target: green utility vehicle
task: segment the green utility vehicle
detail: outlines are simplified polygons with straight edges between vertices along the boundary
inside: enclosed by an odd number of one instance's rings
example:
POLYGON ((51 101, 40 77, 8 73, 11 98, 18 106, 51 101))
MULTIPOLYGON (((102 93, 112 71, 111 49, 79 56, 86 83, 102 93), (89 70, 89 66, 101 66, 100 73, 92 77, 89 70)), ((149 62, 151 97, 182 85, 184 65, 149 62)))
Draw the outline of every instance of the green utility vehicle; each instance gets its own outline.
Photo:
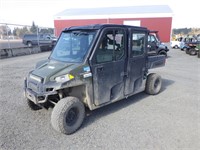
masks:
POLYGON ((51 123, 54 129, 65 134, 70 134, 76 131, 81 125, 85 116, 85 107, 93 110, 98 108, 128 97, 140 92, 145 91, 149 94, 154 95, 159 93, 161 88, 162 82, 161 78, 158 74, 152 73, 148 73, 148 69, 164 66, 166 57, 164 55, 152 56, 148 56, 148 36, 150 31, 147 28, 122 25, 106 24, 101 24, 97 25, 94 25, 71 27, 64 30, 61 34, 53 50, 48 59, 37 63, 35 69, 29 73, 24 83, 24 90, 28 105, 33 110, 39 110, 39 109, 52 107, 51 123))

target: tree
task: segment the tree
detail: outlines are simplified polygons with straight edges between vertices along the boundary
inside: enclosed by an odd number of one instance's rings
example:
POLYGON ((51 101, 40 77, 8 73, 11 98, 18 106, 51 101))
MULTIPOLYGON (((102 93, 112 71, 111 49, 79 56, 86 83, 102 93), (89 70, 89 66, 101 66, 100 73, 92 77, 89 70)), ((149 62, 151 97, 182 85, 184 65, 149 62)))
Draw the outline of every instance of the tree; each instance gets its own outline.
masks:
POLYGON ((190 31, 191 33, 191 28, 181 28, 177 29, 173 29, 173 32, 176 36, 178 34, 182 34, 187 35, 190 31))
POLYGON ((23 28, 16 28, 13 30, 13 34, 16 33, 16 37, 17 36, 22 38, 24 35, 25 34, 30 34, 31 33, 25 25, 23 28))
POLYGON ((3 35, 8 36, 6 35, 11 35, 11 30, 7 25, 3 25, 1 26, 0 27, 0 34, 3 35))
POLYGON ((43 28, 39 30, 41 34, 53 34, 54 33, 54 29, 52 28, 43 28))
POLYGON ((15 36, 19 36, 19 34, 18 34, 20 29, 17 27, 18 28, 14 28, 13 31, 13 35, 15 36))
POLYGON ((49 33, 48 30, 49 29, 44 28, 39 30, 41 34, 45 34, 49 33))
POLYGON ((36 35, 37 31, 37 27, 34 22, 34 20, 30 29, 31 33, 35 33, 36 35))

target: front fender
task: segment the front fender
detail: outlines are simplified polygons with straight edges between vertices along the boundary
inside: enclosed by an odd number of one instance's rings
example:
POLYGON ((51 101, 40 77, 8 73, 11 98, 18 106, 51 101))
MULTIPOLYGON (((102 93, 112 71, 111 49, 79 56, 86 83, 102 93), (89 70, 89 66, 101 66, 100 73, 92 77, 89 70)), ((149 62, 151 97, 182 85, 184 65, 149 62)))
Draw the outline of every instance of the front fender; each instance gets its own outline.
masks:
POLYGON ((162 49, 163 50, 158 51, 158 53, 156 54, 161 55, 165 55, 167 58, 167 52, 166 51, 162 49))

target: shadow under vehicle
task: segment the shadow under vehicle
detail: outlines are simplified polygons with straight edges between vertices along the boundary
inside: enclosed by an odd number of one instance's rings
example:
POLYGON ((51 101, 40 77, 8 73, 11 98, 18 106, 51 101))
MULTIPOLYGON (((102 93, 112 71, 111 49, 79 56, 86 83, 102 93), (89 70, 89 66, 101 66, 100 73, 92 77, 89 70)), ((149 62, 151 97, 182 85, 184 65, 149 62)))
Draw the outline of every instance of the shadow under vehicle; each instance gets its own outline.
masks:
POLYGON ((24 91, 28 106, 33 110, 38 110, 42 108, 54 107, 51 116, 51 123, 54 129, 65 134, 72 134, 80 127, 85 117, 85 109, 86 107, 93 110, 115 102, 144 91, 149 94, 154 95, 159 94, 162 84, 161 76, 155 73, 149 73, 148 69, 164 66, 166 57, 162 55, 154 56, 149 56, 147 47, 148 43, 148 36, 150 31, 147 28, 122 25, 106 24, 99 25, 94 25, 71 27, 64 30, 61 34, 57 43, 48 59, 37 63, 35 69, 29 73, 24 82, 24 91))

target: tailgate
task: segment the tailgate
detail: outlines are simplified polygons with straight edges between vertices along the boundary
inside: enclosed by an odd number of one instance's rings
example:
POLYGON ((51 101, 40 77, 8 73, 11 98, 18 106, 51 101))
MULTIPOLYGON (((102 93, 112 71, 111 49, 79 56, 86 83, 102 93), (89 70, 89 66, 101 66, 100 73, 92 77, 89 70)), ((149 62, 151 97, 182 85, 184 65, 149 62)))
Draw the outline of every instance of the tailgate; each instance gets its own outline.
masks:
POLYGON ((162 55, 158 55, 156 56, 148 56, 148 69, 156 68, 165 66, 166 56, 162 55))

